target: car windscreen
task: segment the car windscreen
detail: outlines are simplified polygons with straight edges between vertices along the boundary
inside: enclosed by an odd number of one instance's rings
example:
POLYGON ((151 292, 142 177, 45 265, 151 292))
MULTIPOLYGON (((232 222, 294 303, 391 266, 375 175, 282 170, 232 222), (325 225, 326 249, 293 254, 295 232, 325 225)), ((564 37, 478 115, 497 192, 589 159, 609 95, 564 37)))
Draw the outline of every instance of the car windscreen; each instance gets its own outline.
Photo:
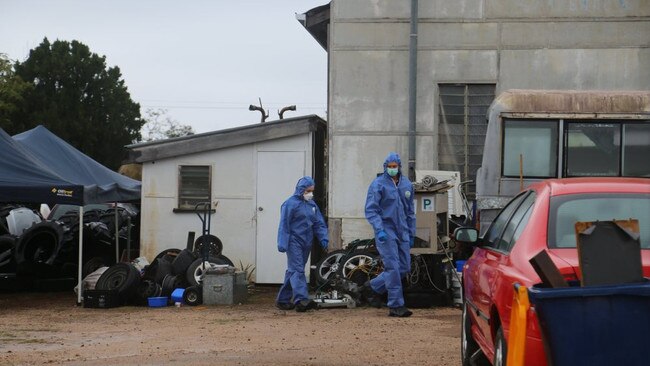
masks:
POLYGON ((548 231, 548 247, 553 248, 576 248, 575 222, 603 221, 636 219, 639 223, 641 248, 650 248, 650 194, 624 194, 618 193, 610 194, 576 194, 551 197, 548 231))

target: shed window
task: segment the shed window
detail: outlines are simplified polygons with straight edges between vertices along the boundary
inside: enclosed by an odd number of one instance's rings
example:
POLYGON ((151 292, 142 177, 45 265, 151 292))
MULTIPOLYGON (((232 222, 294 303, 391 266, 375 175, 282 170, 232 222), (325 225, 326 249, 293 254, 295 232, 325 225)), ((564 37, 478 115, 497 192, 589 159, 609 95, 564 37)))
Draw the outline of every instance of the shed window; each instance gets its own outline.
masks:
POLYGON ((207 202, 211 202, 211 171, 210 166, 194 166, 186 165, 179 167, 179 195, 178 208, 183 209, 194 210, 198 203, 207 202))
POLYGON ((558 131, 558 121, 550 120, 505 120, 504 126, 503 149, 503 176, 518 177, 522 172, 524 177, 532 177, 545 178, 557 176, 557 156, 558 145, 557 141, 558 131))

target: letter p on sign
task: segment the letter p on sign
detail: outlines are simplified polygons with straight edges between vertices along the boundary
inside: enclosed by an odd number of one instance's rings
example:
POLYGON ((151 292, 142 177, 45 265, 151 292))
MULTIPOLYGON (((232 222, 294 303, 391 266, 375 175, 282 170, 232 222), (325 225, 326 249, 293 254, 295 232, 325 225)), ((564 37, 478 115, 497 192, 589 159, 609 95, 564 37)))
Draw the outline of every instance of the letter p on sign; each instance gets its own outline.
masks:
POLYGON ((434 212, 435 210, 435 201, 433 196, 428 196, 430 197, 422 197, 422 211, 425 212, 434 212))

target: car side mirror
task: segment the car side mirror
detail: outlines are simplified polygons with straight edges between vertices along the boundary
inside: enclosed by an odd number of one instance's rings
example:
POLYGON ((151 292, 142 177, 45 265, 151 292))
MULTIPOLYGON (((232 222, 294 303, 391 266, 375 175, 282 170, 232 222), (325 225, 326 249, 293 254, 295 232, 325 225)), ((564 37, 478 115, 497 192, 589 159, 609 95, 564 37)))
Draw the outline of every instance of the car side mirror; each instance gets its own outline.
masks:
POLYGON ((461 227, 455 229, 453 234, 456 241, 467 243, 477 243, 478 239, 478 231, 473 228, 461 227))

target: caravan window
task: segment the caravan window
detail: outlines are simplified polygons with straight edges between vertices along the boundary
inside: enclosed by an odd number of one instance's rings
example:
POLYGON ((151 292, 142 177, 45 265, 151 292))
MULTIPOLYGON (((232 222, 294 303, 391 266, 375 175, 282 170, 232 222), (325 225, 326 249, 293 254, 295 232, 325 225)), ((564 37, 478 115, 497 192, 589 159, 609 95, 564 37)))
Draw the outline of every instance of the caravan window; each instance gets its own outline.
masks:
POLYGON ((558 131, 558 120, 522 120, 506 119, 504 123, 502 171, 505 177, 519 177, 521 171, 524 177, 548 178, 557 176, 557 163, 558 145, 557 141, 558 131))
POLYGON ((565 129, 566 133, 565 162, 564 176, 569 177, 594 176, 615 176, 646 177, 650 176, 650 166, 647 162, 647 158, 650 154, 650 124, 645 122, 597 121, 567 121, 565 129))
POLYGON ((619 171, 620 153, 620 124, 608 123, 597 123, 569 122, 567 126, 566 171, 566 176, 570 177, 593 176, 618 176, 619 171))

